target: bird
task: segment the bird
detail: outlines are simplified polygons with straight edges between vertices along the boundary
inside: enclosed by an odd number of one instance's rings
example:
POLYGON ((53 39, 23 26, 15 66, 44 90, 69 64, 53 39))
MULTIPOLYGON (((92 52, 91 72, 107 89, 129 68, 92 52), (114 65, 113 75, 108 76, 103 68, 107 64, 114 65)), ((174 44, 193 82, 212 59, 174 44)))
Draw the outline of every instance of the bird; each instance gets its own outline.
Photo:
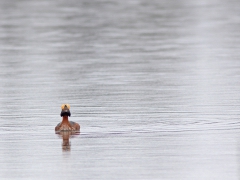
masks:
POLYGON ((58 123, 56 127, 55 126, 55 131, 80 131, 80 125, 78 123, 71 121, 67 120, 69 119, 67 118, 71 116, 70 107, 70 105, 68 104, 62 104, 61 107, 61 111, 60 115, 62 118, 62 122, 58 123))

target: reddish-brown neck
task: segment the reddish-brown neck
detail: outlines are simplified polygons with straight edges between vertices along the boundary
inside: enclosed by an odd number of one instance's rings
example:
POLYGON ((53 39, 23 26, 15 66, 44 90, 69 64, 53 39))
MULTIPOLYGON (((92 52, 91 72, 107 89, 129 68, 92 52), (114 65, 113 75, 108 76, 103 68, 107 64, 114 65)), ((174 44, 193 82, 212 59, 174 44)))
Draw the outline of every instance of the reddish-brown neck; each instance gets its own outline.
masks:
POLYGON ((68 117, 69 116, 63 116, 62 120, 62 124, 69 124, 68 117))

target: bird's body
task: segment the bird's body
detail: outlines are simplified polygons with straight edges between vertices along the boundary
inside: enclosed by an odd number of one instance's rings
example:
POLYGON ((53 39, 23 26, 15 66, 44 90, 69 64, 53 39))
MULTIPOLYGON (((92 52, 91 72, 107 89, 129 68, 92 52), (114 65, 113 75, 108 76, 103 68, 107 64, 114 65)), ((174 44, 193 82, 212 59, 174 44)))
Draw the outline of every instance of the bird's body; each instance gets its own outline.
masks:
POLYGON ((60 107, 62 108, 61 114, 62 118, 62 122, 58 124, 55 128, 55 131, 80 131, 80 125, 78 123, 71 121, 68 120, 68 116, 71 116, 70 110, 70 106, 68 104, 64 104, 60 107))

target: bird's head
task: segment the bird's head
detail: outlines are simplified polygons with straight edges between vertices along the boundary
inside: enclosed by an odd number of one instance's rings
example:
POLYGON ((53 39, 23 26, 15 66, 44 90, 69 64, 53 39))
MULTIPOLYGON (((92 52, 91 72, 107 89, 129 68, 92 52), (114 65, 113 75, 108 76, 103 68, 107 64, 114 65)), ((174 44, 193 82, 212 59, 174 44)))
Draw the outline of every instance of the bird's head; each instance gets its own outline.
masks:
POLYGON ((63 116, 69 116, 70 117, 71 116, 70 109, 70 105, 68 104, 62 104, 61 108, 61 112, 60 116, 62 117, 63 116))

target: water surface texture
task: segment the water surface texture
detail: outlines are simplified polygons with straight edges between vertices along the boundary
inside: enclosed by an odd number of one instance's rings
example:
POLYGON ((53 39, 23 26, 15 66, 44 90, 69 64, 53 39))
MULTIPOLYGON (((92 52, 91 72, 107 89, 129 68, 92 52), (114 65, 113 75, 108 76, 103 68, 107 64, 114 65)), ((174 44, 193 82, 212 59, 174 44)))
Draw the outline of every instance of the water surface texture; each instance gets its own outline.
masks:
POLYGON ((228 179, 236 180, 240 179, 240 53, 240 1, 212 0, 195 1, 185 0, 176 1, 162 0, 124 0, 120 1, 98 0, 60 0, 56 1, 38 0, 0 0, 0 175, 0 179, 57 179, 61 180, 72 179, 129 180, 133 179, 166 180, 224 180, 228 179), (61 121, 60 108, 62 103, 70 103, 72 116, 70 120, 78 122, 81 126, 81 134, 55 134, 54 127, 61 121))

